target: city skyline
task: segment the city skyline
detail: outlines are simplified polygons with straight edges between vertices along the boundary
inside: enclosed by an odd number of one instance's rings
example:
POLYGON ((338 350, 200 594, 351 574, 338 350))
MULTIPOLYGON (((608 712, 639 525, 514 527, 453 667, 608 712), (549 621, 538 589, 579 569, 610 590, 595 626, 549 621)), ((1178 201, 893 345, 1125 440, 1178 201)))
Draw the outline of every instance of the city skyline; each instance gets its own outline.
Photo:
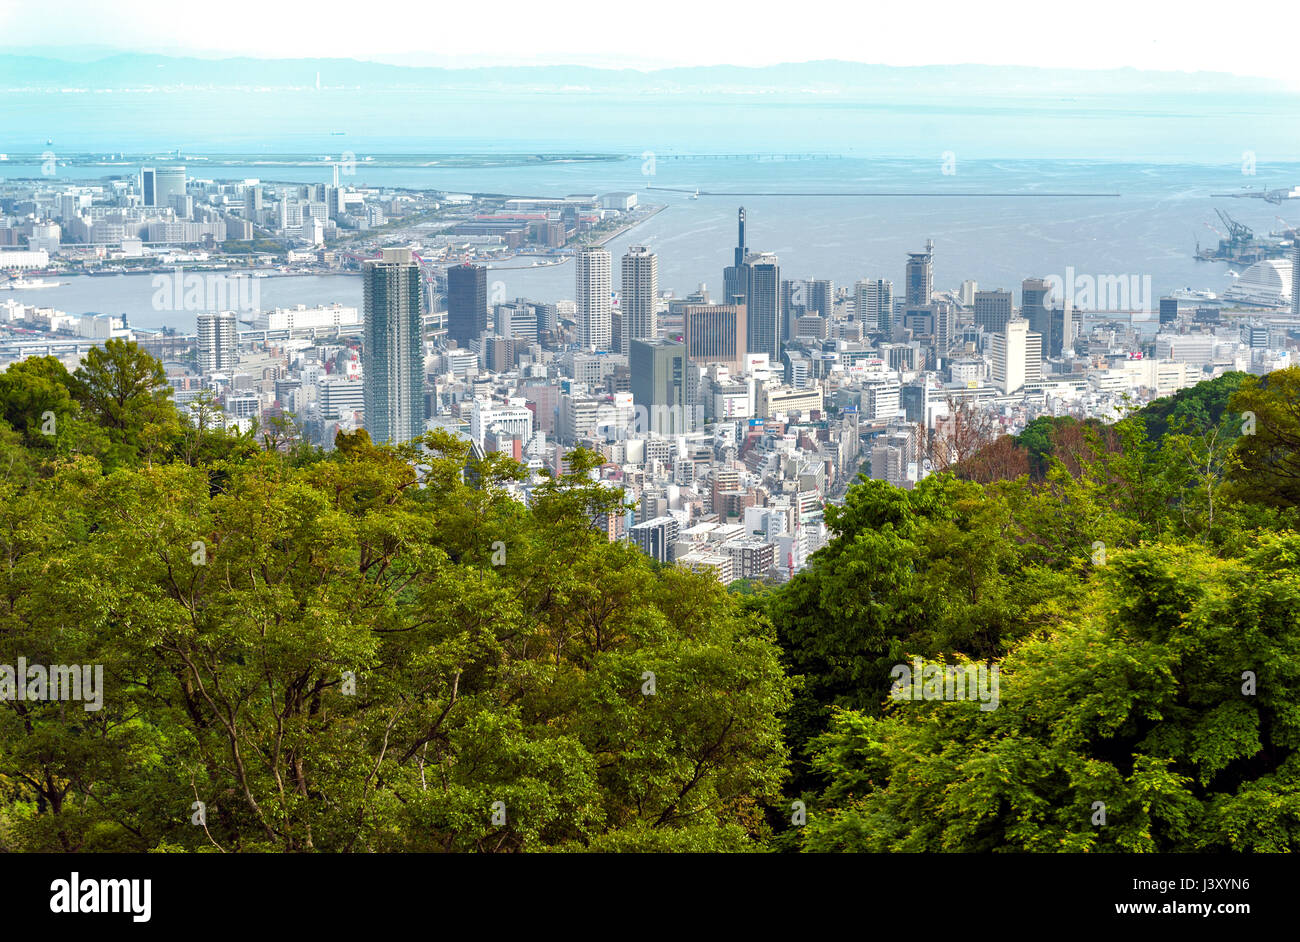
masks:
MULTIPOLYGON (((893 900, 956 852, 970 858, 932 889, 981 926, 994 900, 1017 924, 1153 913, 1243 916, 1286 881, 1251 879, 1272 855, 1300 850, 1295 717, 1300 686, 1300 109, 1290 8, 1149 10, 1106 0, 1082 12, 1018 0, 881 7, 592 3, 348 8, 235 0, 214 10, 149 0, 43 9, 0 0, 0 64, 0 535, 0 848, 17 917, 112 912, 167 929, 210 917, 198 888, 292 853, 313 866, 263 882, 279 921, 374 929, 431 887, 541 913, 548 904, 438 870, 455 854, 546 854, 547 869, 715 864, 740 853, 759 867, 848 869, 893 900), (1213 860, 1212 869, 1150 876, 1161 860, 1213 860)), ((208 920, 249 923, 238 892, 208 920)))

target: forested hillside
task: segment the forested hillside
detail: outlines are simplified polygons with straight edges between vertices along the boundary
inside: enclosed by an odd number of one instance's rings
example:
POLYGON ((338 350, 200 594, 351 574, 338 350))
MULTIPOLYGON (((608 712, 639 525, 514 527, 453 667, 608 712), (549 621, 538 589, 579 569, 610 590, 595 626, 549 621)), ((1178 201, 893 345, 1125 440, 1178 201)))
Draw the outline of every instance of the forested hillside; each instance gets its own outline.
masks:
POLYGON ((131 344, 112 340, 71 375, 53 358, 29 358, 0 375, 0 665, 102 665, 102 704, 22 697, 0 672, 0 849, 12 851, 204 851, 1279 850, 1300 848, 1300 369, 1203 385, 1188 395, 1108 427, 1037 425, 1020 437, 1034 468, 1012 480, 971 481, 960 466, 907 492, 864 480, 826 514, 837 535, 790 584, 729 593, 708 577, 658 566, 595 525, 616 499, 585 476, 597 456, 576 453, 572 475, 549 481, 527 508, 504 493, 523 468, 495 455, 476 461, 457 438, 430 433, 422 449, 376 447, 360 432, 327 454, 300 443, 289 420, 240 436, 180 418, 159 365, 131 344), (999 703, 891 698, 892 669, 915 658, 999 667, 999 703))

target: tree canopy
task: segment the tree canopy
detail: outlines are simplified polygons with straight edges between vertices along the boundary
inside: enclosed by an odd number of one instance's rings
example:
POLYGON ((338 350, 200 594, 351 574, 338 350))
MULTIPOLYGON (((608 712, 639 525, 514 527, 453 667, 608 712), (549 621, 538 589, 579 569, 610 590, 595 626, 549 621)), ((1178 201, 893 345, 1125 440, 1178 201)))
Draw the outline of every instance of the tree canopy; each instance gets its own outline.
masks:
MULTIPOLYGON (((720 586, 712 577, 654 563, 626 542, 610 542, 602 523, 624 498, 590 478, 601 457, 579 450, 565 457, 570 473, 534 481, 526 505, 508 492, 528 471, 499 453, 475 458, 466 442, 442 431, 400 447, 377 446, 364 432, 341 433, 329 452, 306 445, 289 415, 242 433, 224 427, 209 396, 177 412, 161 366, 132 343, 112 341, 71 374, 52 358, 29 358, 0 374, 0 850, 57 851, 1270 851, 1300 848, 1300 494, 1299 369, 1217 382, 1109 426, 1058 420, 1034 422, 1013 446, 1027 456, 1019 473, 963 474, 978 453, 906 490, 862 479, 825 515, 834 536, 788 584, 720 586), (899 696, 897 668, 911 663, 983 669, 998 684, 996 702, 899 696), (18 664, 80 667, 81 699, 15 696, 18 664)), ((978 467, 1015 469, 1005 454, 978 467)))

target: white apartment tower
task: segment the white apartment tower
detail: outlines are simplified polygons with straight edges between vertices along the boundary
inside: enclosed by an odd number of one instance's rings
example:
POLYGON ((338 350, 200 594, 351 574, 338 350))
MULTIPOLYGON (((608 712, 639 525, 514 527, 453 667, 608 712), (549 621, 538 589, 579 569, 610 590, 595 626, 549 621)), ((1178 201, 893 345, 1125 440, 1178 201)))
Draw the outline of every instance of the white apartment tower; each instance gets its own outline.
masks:
POLYGON ((621 353, 629 354, 631 340, 654 340, 658 335, 656 307, 658 296, 658 257, 645 246, 631 246, 622 259, 622 287, 620 305, 622 328, 620 341, 621 353))
POLYGON ((576 258, 575 271, 575 295, 580 344, 584 349, 609 350, 612 332, 612 265, 609 250, 588 245, 582 249, 576 258))
POLYGON ((199 313, 196 319, 198 350, 198 363, 200 371, 205 374, 231 369, 236 365, 238 341, 238 325, 236 312, 231 311, 199 313))

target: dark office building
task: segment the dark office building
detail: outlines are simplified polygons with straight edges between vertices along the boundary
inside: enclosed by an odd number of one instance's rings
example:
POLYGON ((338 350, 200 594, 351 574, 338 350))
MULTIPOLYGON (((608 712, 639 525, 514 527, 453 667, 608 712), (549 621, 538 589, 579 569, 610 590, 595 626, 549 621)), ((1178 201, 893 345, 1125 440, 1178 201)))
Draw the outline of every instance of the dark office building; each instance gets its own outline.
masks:
POLYGON ((782 334, 782 311, 780 289, 780 271, 777 256, 770 253, 758 253, 747 256, 741 270, 745 287, 745 298, 747 325, 746 350, 750 353, 766 353, 772 366, 779 363, 782 334))
POLYGON ((1159 324, 1163 326, 1177 321, 1180 308, 1178 298, 1163 297, 1159 301, 1159 324))
POLYGON ((690 430, 687 403, 687 362, 685 345, 661 339, 649 340, 630 340, 629 349, 629 364, 631 376, 631 389, 634 405, 647 409, 649 430, 663 434, 679 434, 690 430))
POLYGON ((468 348, 471 341, 477 340, 488 327, 487 284, 487 271, 485 267, 467 263, 447 269, 448 300, 447 335, 449 340, 454 340, 461 348, 468 348))
POLYGON ((1010 291, 994 290, 976 291, 974 302, 974 324, 983 328, 990 334, 1000 332, 1013 317, 1013 299, 1010 291))
POLYGON ((1059 358, 1063 356, 1065 351, 1073 349, 1073 343, 1075 336, 1075 324, 1072 310, 1065 308, 1055 308, 1050 312, 1049 327, 1049 332, 1042 335, 1043 354, 1045 358, 1059 358))
POLYGON ((1029 322, 1029 330, 1045 337, 1050 335, 1050 303, 1052 290, 1050 282, 1044 279, 1030 278, 1022 282, 1021 316, 1029 322))

